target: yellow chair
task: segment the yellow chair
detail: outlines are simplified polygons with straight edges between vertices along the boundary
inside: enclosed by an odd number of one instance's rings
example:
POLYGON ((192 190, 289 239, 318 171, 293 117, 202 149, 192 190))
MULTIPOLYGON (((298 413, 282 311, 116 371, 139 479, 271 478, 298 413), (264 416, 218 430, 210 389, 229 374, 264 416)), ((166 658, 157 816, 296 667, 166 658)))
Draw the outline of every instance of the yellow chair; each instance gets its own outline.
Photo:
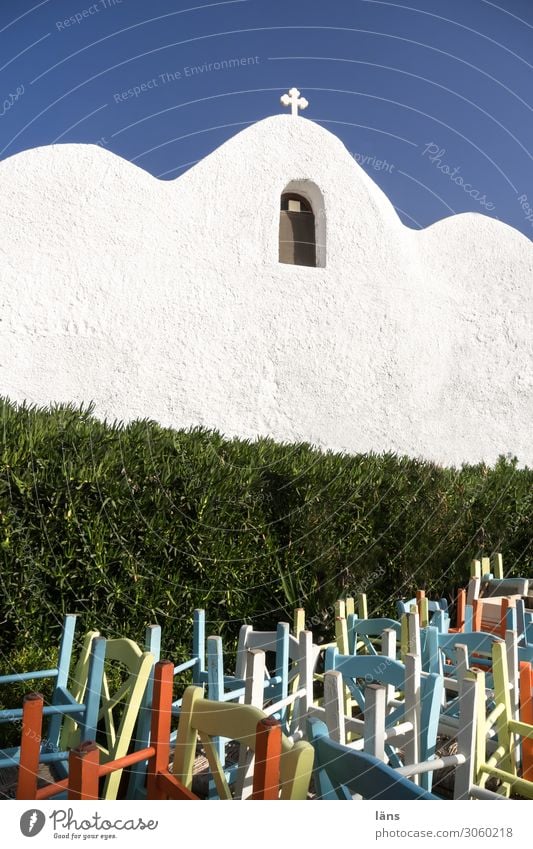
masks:
MULTIPOLYGON (((132 738, 144 694, 154 662, 154 655, 147 651, 143 651, 131 640, 124 638, 106 640, 105 664, 98 720, 104 739, 96 741, 102 755, 102 763, 122 758, 127 754, 132 738), (116 690, 111 693, 110 678, 113 686, 120 677, 120 682, 116 690)), ((74 696, 79 701, 83 701, 87 684, 87 641, 85 641, 74 677, 74 696)), ((61 737, 61 747, 73 748, 81 743, 78 726, 73 718, 66 718, 61 737)), ((106 778, 103 794, 104 799, 116 799, 123 770, 117 770, 106 778)), ((99 632, 91 632, 95 637, 99 632)))
POLYGON ((526 798, 533 799, 533 781, 523 778, 520 773, 520 739, 533 740, 533 725, 514 719, 512 710, 506 649, 504 642, 496 642, 492 649, 495 705, 487 716, 486 707, 485 672, 477 670, 468 670, 465 674, 461 696, 462 708, 465 712, 458 740, 459 748, 466 757, 466 764, 457 772, 455 798, 499 799, 508 798, 513 791, 526 798), (498 782, 497 791, 486 789, 486 783, 491 778, 498 782))
MULTIPOLYGON (((257 724, 267 716, 262 710, 254 706, 206 700, 201 687, 189 686, 184 693, 175 748, 173 774, 187 789, 192 789, 192 777, 198 739, 203 746, 219 797, 226 800, 234 798, 218 754, 214 738, 222 737, 237 741, 249 751, 248 762, 239 768, 236 781, 236 796, 240 797, 252 766, 251 762, 255 751, 257 724)), ((303 800, 307 795, 313 767, 313 749, 309 743, 302 741, 293 743, 283 734, 280 767, 280 799, 303 800)))

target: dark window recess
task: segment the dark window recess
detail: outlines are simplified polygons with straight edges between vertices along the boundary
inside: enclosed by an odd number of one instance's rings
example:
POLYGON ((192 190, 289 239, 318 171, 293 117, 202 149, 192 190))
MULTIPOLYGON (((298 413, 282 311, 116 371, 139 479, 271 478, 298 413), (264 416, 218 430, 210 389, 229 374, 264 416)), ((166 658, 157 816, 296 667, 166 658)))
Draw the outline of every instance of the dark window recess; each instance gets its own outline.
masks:
POLYGON ((316 266, 316 247, 315 218, 310 203, 300 195, 289 193, 281 195, 280 225, 279 232, 279 261, 283 263, 305 266, 316 266))

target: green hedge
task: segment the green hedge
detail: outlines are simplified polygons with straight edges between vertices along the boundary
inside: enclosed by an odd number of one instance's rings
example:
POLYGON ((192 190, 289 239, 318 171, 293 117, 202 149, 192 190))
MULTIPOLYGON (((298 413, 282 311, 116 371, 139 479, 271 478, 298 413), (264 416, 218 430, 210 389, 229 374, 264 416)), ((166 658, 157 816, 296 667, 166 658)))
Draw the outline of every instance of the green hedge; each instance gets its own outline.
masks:
POLYGON ((492 468, 482 465, 453 469, 390 454, 351 456, 320 452, 305 444, 284 445, 265 439, 254 442, 227 439, 206 430, 175 431, 144 420, 126 426, 96 421, 91 410, 60 407, 47 411, 13 404, 0 401, 2 428, 0 472, 0 526, 2 610, 0 636, 3 663, 32 645, 39 648, 56 645, 64 612, 83 613, 83 630, 97 625, 106 635, 126 634, 142 641, 145 623, 157 621, 164 627, 164 651, 176 660, 187 656, 193 607, 206 606, 210 631, 234 637, 245 619, 260 628, 291 617, 294 606, 302 604, 317 633, 321 630, 325 612, 340 594, 367 591, 371 609, 391 613, 396 598, 423 586, 432 595, 448 594, 468 577, 468 562, 480 552, 502 551, 507 574, 531 574, 531 520, 533 501, 533 472, 503 458, 492 468))

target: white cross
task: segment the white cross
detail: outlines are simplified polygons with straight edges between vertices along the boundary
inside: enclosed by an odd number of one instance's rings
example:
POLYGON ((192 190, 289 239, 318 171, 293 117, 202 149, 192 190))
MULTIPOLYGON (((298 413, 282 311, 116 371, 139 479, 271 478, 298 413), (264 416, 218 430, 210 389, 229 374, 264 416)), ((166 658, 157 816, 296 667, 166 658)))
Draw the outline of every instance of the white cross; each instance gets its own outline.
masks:
POLYGON ((292 87, 287 94, 283 94, 280 99, 280 102, 285 106, 291 106, 291 113, 294 117, 298 115, 298 109, 304 110, 308 105, 308 101, 304 98, 300 96, 300 91, 296 88, 292 87))

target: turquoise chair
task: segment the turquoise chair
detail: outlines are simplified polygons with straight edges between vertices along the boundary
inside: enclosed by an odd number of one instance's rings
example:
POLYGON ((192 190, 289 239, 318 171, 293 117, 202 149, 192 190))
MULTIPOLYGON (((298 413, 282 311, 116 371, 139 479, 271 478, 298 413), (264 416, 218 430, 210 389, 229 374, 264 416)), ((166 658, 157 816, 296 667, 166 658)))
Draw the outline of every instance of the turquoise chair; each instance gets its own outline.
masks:
POLYGON ((329 738, 325 723, 315 718, 309 718, 307 734, 309 742, 313 745, 315 756, 313 773, 315 789, 319 800, 351 800, 355 794, 367 800, 386 801, 415 800, 435 800, 439 798, 398 773, 397 771, 371 755, 342 745, 329 738))
MULTIPOLYGON (((527 610, 523 599, 516 600, 515 607, 508 608, 506 616, 506 628, 515 632, 517 637, 518 647, 529 647, 533 646, 533 611, 527 610)), ((521 659, 526 660, 526 656, 521 659)))
POLYGON ((501 642, 501 638, 496 635, 483 632, 473 632, 445 634, 439 633, 436 628, 430 626, 425 630, 425 638, 423 642, 422 661, 424 671, 440 674, 444 674, 448 677, 454 677, 457 672, 457 656, 456 645, 462 645, 466 646, 470 660, 475 654, 475 665, 486 670, 492 666, 492 647, 495 642, 501 642))
MULTIPOLYGON (((178 664, 174 668, 174 677, 177 678, 185 673, 189 673, 192 680, 192 684, 196 686, 202 686, 207 683, 206 652, 206 618, 204 609, 195 609, 193 613, 193 631, 191 656, 186 660, 178 664)), ((182 697, 172 702, 172 716, 179 716, 182 703, 182 697)), ((171 738, 172 743, 175 741, 176 733, 174 732, 171 738)), ((190 680, 187 685, 191 684, 190 680)))

